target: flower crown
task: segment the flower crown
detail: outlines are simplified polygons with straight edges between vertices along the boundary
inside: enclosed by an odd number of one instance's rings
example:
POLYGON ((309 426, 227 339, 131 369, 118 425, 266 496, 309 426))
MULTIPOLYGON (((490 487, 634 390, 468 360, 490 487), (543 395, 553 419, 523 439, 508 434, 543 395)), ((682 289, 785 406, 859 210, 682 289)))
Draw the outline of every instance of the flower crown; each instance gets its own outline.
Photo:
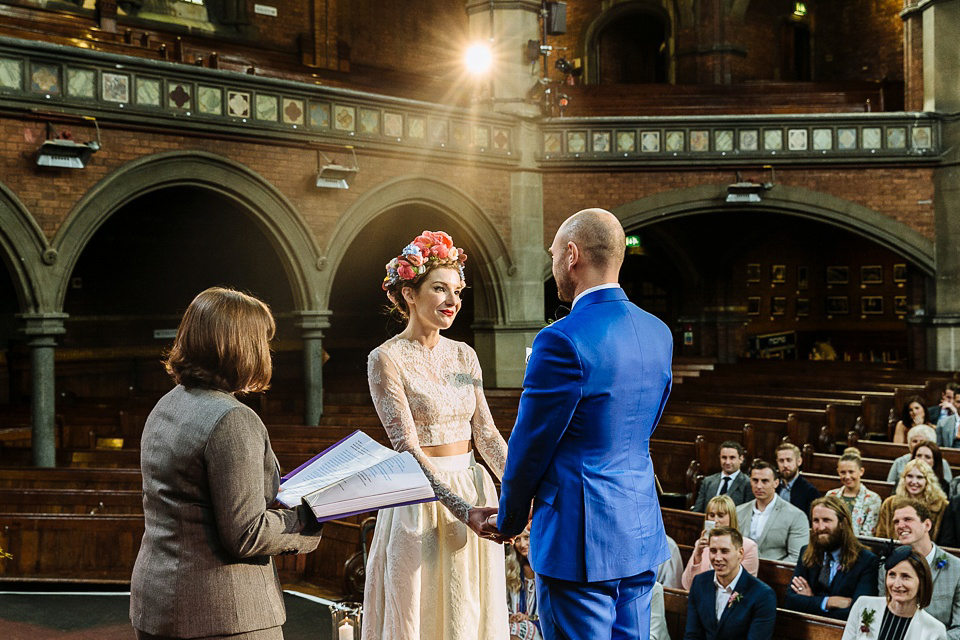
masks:
POLYGON ((403 249, 401 254, 386 264, 386 274, 381 287, 386 290, 402 281, 412 281, 426 273, 431 266, 457 267, 460 277, 464 277, 462 264, 466 261, 467 255, 463 250, 454 246, 451 236, 442 231, 431 232, 426 230, 403 249))

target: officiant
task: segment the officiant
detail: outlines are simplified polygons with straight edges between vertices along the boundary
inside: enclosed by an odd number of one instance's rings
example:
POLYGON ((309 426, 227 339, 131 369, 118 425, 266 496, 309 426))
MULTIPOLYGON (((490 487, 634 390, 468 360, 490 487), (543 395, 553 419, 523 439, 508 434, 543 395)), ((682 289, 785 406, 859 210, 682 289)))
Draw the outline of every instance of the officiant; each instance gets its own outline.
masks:
POLYGON ((225 288, 210 288, 198 294, 186 311, 164 366, 177 385, 161 399, 146 420, 141 445, 145 531, 131 579, 130 617, 139 640, 224 637, 247 640, 281 640, 285 613, 280 585, 271 555, 311 552, 319 545, 321 527, 306 507, 267 509, 276 497, 280 482, 278 462, 270 446, 266 428, 257 414, 238 400, 235 394, 267 390, 272 372, 269 344, 276 326, 268 305, 251 296, 225 288))

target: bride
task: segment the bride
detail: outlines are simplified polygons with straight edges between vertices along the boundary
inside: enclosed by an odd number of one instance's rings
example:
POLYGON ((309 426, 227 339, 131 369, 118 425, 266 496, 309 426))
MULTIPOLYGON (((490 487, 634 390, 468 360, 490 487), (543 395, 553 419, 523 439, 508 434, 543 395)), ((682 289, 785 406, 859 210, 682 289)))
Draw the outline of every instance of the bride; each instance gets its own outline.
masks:
POLYGON ((494 425, 482 388, 482 376, 476 354, 468 345, 442 337, 439 332, 450 327, 461 307, 461 294, 465 286, 462 264, 467 258, 446 233, 425 231, 387 264, 383 287, 395 311, 407 320, 405 330, 373 350, 368 357, 368 380, 373 403, 395 449, 411 452, 421 465, 439 501, 380 510, 367 566, 362 639, 372 640, 508 640, 508 631, 503 552, 499 533, 486 519, 496 512, 498 498, 490 474, 475 461, 470 438, 497 477, 502 475, 508 447, 494 425))

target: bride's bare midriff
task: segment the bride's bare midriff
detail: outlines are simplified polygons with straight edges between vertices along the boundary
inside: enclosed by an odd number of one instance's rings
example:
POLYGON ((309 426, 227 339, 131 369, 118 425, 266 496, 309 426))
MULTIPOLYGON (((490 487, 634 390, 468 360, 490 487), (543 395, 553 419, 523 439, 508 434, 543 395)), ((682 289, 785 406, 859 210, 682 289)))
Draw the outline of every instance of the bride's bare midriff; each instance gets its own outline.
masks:
POLYGON ((464 454, 470 452, 471 448, 471 440, 463 441, 432 446, 422 446, 421 448, 425 455, 432 457, 450 456, 464 454))

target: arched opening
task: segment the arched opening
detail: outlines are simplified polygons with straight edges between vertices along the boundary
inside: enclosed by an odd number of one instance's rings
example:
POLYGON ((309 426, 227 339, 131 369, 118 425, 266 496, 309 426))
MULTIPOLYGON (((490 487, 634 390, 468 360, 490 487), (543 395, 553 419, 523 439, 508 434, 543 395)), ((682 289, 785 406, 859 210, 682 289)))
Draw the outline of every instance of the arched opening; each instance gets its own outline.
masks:
POLYGON ((63 309, 68 315, 57 371, 59 395, 66 401, 76 398, 153 398, 169 390, 171 383, 159 363, 161 353, 169 347, 183 311, 196 294, 209 286, 227 286, 246 291, 268 302, 277 318, 279 328, 273 346, 275 353, 274 391, 302 394, 298 334, 293 325, 294 297, 291 284, 274 244, 242 204, 215 191, 197 186, 178 186, 155 190, 130 199, 97 228, 77 259, 68 280, 63 309))
POLYGON ((628 6, 611 14, 595 32, 589 54, 594 63, 590 79, 596 84, 631 84, 664 83, 669 82, 669 24, 665 17, 642 6, 628 6))
POLYGON ((369 222, 353 239, 338 265, 330 295, 331 325, 325 332, 324 344, 331 357, 325 368, 327 388, 355 387, 366 378, 366 355, 375 347, 404 328, 403 322, 389 316, 386 311, 388 301, 381 287, 386 263, 401 252, 404 246, 425 230, 443 230, 452 235, 455 245, 467 251, 468 259, 464 266, 468 289, 464 291, 462 308, 453 326, 443 334, 449 338, 474 344, 473 322, 479 318, 485 317, 491 307, 488 292, 491 288, 484 254, 476 240, 461 222, 435 207, 423 204, 405 204, 388 209, 369 222))
POLYGON ((811 61, 812 57, 812 38, 809 24, 803 21, 787 20, 782 28, 781 47, 781 76, 784 81, 811 81, 813 78, 811 61))

